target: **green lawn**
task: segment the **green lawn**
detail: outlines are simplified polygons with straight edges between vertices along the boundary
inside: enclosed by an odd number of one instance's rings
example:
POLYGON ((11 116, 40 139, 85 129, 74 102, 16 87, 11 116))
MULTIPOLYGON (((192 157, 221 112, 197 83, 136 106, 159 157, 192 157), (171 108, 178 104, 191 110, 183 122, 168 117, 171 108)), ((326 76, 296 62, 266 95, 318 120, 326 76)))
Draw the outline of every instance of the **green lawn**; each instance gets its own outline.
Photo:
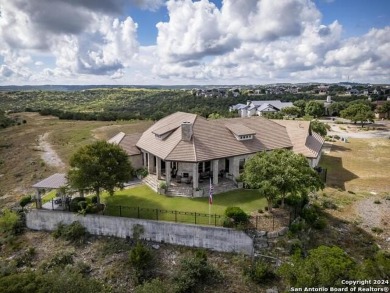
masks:
MULTIPOLYGON (((113 196, 109 196, 106 192, 102 196, 102 202, 107 204, 106 214, 118 216, 120 212, 122 216, 137 217, 139 212, 142 218, 147 218, 156 219, 156 212, 145 209, 154 209, 194 213, 209 214, 209 208, 208 197, 196 198, 170 197, 158 194, 145 185, 141 185, 128 189, 116 192, 113 196), (119 207, 112 206, 123 206, 119 212, 119 207), (134 207, 134 210, 126 207, 134 207), (140 207, 140 211, 136 208, 140 207)), ((259 198, 258 192, 251 190, 237 190, 219 194, 213 195, 213 203, 211 207, 211 214, 223 215, 226 208, 230 206, 238 206, 248 213, 265 208, 267 204, 265 198, 259 198)), ((178 215, 174 213, 158 214, 159 219, 175 220, 176 215, 178 221, 189 222, 193 222, 194 218, 193 214, 186 215, 182 214, 178 215)), ((200 216, 197 220, 198 223, 203 221, 200 216)), ((215 220, 211 218, 211 223, 215 220)))

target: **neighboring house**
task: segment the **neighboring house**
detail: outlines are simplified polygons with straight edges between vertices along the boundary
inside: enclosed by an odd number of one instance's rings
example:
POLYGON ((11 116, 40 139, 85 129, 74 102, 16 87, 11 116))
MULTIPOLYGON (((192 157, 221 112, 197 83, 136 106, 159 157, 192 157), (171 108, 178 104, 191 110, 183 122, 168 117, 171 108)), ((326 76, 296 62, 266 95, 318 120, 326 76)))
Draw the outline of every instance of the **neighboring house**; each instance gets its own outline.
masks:
MULTIPOLYGON (((168 186, 168 194, 193 196, 195 192, 202 188, 207 192, 209 183, 208 178, 212 178, 215 193, 235 188, 236 180, 243 169, 245 161, 258 152, 286 148, 305 155, 313 168, 316 166, 320 158, 323 139, 318 135, 310 132, 309 122, 301 121, 272 121, 261 117, 208 120, 196 114, 177 112, 160 120, 143 133, 135 145, 127 144, 129 154, 136 154, 135 147, 139 150, 135 156, 140 155, 143 166, 147 169, 154 181, 165 180, 168 186)), ((126 136, 118 135, 110 140, 121 143, 126 136)), ((158 183, 147 181, 155 190, 158 183)))
POLYGON ((390 101, 389 97, 388 99, 387 97, 387 101, 382 100, 378 100, 371 103, 375 105, 375 106, 374 114, 376 119, 386 119, 390 118, 388 114, 389 113, 386 113, 380 112, 380 108, 388 101, 390 101))
POLYGON ((270 112, 277 112, 284 108, 293 106, 293 103, 289 102, 282 102, 279 100, 273 100, 269 101, 247 101, 246 105, 241 104, 237 104, 230 107, 229 108, 229 112, 235 111, 237 110, 241 118, 242 117, 249 117, 257 115, 258 116, 262 116, 264 112, 265 113, 270 112))

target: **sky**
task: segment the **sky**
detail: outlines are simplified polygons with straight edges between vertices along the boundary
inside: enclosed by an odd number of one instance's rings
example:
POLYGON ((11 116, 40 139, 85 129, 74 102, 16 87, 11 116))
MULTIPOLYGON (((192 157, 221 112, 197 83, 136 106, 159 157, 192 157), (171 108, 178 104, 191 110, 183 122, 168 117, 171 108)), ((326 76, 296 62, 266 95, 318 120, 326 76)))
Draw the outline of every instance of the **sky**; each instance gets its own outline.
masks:
POLYGON ((89 84, 136 85, 236 85, 290 82, 294 83, 309 82, 327 83, 344 81, 368 83, 390 83, 390 0, 382 0, 167 0, 0 0, 0 85, 25 85, 58 84, 74 85, 89 84))

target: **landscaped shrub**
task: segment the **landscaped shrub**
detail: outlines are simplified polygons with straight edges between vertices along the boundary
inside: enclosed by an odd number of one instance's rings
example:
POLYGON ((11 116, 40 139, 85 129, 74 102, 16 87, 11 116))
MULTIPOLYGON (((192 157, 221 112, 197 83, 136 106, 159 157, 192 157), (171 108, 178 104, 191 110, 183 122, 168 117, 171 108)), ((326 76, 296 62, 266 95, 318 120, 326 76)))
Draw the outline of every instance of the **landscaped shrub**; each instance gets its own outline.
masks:
POLYGON ((148 174, 148 170, 145 168, 140 168, 136 170, 136 174, 138 177, 145 178, 148 174))
POLYGON ((52 235, 56 238, 62 238, 73 243, 77 244, 81 244, 85 242, 88 235, 88 233, 85 227, 80 224, 80 222, 76 221, 69 225, 65 225, 61 223, 58 226, 56 230, 54 230, 52 235))
POLYGON ((259 260, 254 262, 248 267, 244 268, 244 275, 248 277, 254 282, 260 284, 262 284, 267 283, 271 281, 275 278, 275 274, 273 269, 271 265, 263 261, 259 260))
POLYGON ((227 209, 226 207, 225 213, 226 217, 227 217, 233 220, 235 225, 244 224, 248 223, 249 219, 249 215, 246 214, 241 208, 237 207, 228 207, 227 209))
POLYGON ((219 281, 221 277, 220 273, 213 267, 208 264, 207 260, 204 256, 198 255, 199 256, 185 258, 181 262, 180 267, 174 279, 175 288, 174 292, 178 293, 199 292, 195 289, 201 285, 210 285, 214 282, 219 281))
POLYGON ((91 203, 93 204, 97 204, 98 200, 98 197, 95 195, 91 197, 91 203))
POLYGON ((315 222, 319 217, 318 213, 315 208, 316 207, 310 206, 304 208, 301 214, 301 217, 309 224, 311 224, 315 222))
POLYGON ((73 212, 78 212, 86 208, 87 206, 86 198, 84 197, 75 197, 77 198, 73 198, 70 203, 70 211, 73 212))
POLYGON ((24 207, 31 202, 31 195, 27 195, 29 196, 24 196, 20 201, 19 203, 22 208, 24 207))

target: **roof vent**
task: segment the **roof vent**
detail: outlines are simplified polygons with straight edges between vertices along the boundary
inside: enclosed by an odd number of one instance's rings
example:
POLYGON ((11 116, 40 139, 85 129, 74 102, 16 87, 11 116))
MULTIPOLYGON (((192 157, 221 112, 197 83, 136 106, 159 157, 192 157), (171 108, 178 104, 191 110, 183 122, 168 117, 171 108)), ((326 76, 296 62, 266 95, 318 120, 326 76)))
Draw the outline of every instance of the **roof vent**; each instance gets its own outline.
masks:
POLYGON ((192 136, 193 132, 193 124, 190 122, 186 122, 188 121, 184 122, 181 125, 182 140, 185 141, 191 141, 192 136))

